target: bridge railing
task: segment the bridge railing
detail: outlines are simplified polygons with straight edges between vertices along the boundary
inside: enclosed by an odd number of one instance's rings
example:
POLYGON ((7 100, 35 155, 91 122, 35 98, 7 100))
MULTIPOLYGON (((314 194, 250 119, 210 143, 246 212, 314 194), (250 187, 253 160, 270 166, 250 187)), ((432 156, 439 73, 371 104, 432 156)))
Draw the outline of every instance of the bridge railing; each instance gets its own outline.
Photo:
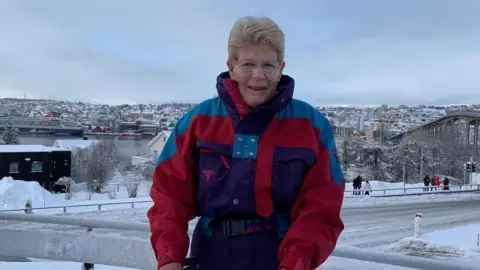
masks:
MULTIPOLYGON (((74 262, 99 264, 148 270, 155 270, 156 260, 147 237, 150 232, 149 225, 145 223, 138 223, 102 220, 84 219, 70 217, 12 213, 0 213, 0 220, 23 222, 31 222, 62 225, 68 225, 86 228, 86 232, 79 232, 56 230, 28 230, 0 227, 0 238, 3 242, 0 246, 0 255, 55 260, 70 261, 74 262), (105 233, 92 235, 96 229, 104 229, 132 231, 145 233, 145 238, 112 237, 105 233)), ((478 265, 471 265, 461 262, 443 261, 399 254, 374 251, 361 249, 349 246, 338 245, 332 255, 338 257, 418 269, 461 270, 471 270, 478 269, 478 265)))
MULTIPOLYGON (((418 193, 421 192, 426 194, 449 193, 456 193, 460 191, 480 190, 480 184, 467 184, 463 185, 449 185, 449 190, 443 190, 444 186, 428 186, 408 187, 392 188, 376 189, 372 189, 371 196, 378 192, 385 194, 383 195, 388 195, 385 193, 400 193, 397 191, 403 191, 403 193, 409 193, 406 191, 410 191, 414 190, 419 192, 414 193, 418 193)), ((361 196, 366 191, 363 189, 357 190, 349 189, 345 189, 345 193, 361 192, 361 196)), ((349 184, 351 183, 346 183, 349 184)))

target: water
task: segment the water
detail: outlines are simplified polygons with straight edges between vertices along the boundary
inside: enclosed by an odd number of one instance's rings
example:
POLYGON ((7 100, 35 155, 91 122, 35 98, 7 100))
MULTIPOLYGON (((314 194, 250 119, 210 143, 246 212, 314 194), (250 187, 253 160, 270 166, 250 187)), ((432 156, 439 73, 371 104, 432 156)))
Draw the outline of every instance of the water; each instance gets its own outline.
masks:
MULTIPOLYGON (((149 149, 148 144, 151 139, 122 140, 119 139, 118 142, 119 149, 118 150, 120 157, 121 163, 125 165, 131 164, 132 156, 141 156, 148 155, 150 150, 149 149)), ((55 141, 60 139, 67 140, 83 140, 83 137, 61 136, 42 135, 34 134, 22 134, 19 136, 21 145, 37 145, 52 146, 55 141)), ((99 138, 88 136, 86 137, 90 140, 94 140, 99 138)))

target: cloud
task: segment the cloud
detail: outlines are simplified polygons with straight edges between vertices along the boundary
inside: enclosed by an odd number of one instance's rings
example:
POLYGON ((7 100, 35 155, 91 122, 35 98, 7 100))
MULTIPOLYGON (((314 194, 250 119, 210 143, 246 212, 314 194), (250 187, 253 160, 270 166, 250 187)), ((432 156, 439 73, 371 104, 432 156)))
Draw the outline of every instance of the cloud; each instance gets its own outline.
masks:
POLYGON ((215 76, 225 69, 227 36, 233 23, 239 16, 265 14, 276 20, 286 33, 287 44, 285 72, 296 79, 296 96, 317 105, 340 104, 383 104, 480 103, 478 71, 480 67, 480 18, 478 14, 480 2, 475 0, 453 1, 441 0, 407 1, 387 1, 375 0, 301 1, 294 4, 278 1, 159 1, 95 0, 73 1, 49 0, 39 1, 8 0, 0 2, 0 95, 7 97, 22 97, 26 90, 29 97, 92 101, 111 103, 186 101, 196 102, 215 95, 215 76))

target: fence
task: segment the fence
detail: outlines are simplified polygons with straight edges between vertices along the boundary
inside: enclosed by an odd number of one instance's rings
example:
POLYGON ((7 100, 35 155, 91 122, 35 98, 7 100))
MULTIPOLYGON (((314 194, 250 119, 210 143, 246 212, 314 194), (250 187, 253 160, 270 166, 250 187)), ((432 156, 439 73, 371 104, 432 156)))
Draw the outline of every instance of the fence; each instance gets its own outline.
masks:
MULTIPOLYGON (((98 211, 102 211, 102 206, 115 205, 130 205, 130 208, 134 208, 135 204, 148 203, 152 203, 152 201, 150 200, 141 200, 135 201, 131 200, 133 201, 123 202, 105 202, 101 203, 79 204, 66 205, 58 206, 43 207, 35 208, 30 208, 33 210, 40 210, 63 209, 63 213, 67 214, 67 209, 70 208, 76 208, 93 207, 91 206, 97 207, 98 211)), ((17 209, 0 210, 0 213, 8 212, 12 212, 23 211, 26 209, 24 208, 21 208, 17 209)))
MULTIPOLYGON (((463 193, 466 192, 476 192, 480 191, 480 184, 470 184, 466 185, 450 186, 453 187, 458 187, 458 190, 450 190, 448 191, 442 190, 423 192, 417 192, 407 193, 407 190, 423 190, 423 187, 408 187, 402 188, 380 189, 373 189, 372 192, 383 192, 384 195, 371 195, 377 197, 384 197, 407 196, 435 194, 463 193), (395 194, 386 194, 388 190, 388 192, 401 191, 402 189, 405 193, 395 194)), ((100 203, 78 204, 44 207, 32 208, 32 210, 41 210, 62 209, 64 214, 68 213, 67 209, 70 208, 97 207, 97 211, 102 211, 102 206, 117 205, 125 205, 129 204, 131 208, 135 208, 135 204, 148 203, 152 203, 152 200, 137 200, 139 201, 117 202, 104 202, 100 203)), ((16 209, 0 210, 0 213, 7 212, 11 212, 24 211, 25 207, 16 209)), ((353 193, 355 190, 345 190, 345 193, 353 193)))
MULTIPOLYGON (((16 213, 0 213, 0 220, 27 222, 33 222, 51 224, 76 226, 85 228, 87 232, 77 233, 70 231, 66 232, 41 230, 0 229, 0 238, 3 242, 0 246, 0 255, 55 260, 69 261, 85 263, 101 264, 120 267, 126 267, 147 270, 154 270, 156 263, 148 238, 150 232, 148 224, 127 222, 82 219, 70 217, 20 214, 16 213), (112 237, 107 234, 94 234, 93 229, 104 229, 132 231, 145 233, 145 239, 112 237)), ((388 253, 361 249, 353 247, 337 245, 332 255, 338 257, 418 269, 459 270, 471 270, 478 269, 477 265, 470 265, 460 262, 442 261, 393 253, 388 253)))
MULTIPOLYGON (((420 192, 413 192, 416 194, 407 194, 410 195, 433 194, 442 193, 456 193, 470 191, 480 191, 480 184, 467 184, 465 185, 455 185, 449 186, 450 190, 442 190, 444 186, 424 186, 412 187, 394 188, 376 189, 372 189, 372 193, 377 192, 383 192, 384 196, 388 192, 402 191, 406 194, 409 190, 417 190, 420 192), (428 191, 422 191, 426 189, 428 191)), ((351 190, 345 190, 345 193, 353 193, 357 191, 364 192, 364 190, 355 190, 349 189, 351 190)))

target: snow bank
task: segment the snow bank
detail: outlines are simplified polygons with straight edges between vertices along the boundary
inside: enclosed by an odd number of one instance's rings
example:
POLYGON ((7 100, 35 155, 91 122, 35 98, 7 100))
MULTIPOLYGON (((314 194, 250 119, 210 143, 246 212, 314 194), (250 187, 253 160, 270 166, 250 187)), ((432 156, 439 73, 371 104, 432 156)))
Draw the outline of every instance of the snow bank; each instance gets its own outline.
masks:
POLYGON ((463 226, 427 233, 418 238, 411 237, 403 239, 391 246, 389 250, 407 254, 428 257, 465 257, 480 260, 480 248, 478 245, 478 236, 480 233, 480 224, 470 224, 472 225, 463 226))
POLYGON ((437 257, 435 256, 444 257, 458 257, 465 256, 466 252, 464 249, 449 245, 439 245, 430 243, 425 239, 421 238, 409 237, 405 238, 394 244, 388 250, 403 253, 409 255, 419 256, 426 257, 437 257))
POLYGON ((0 180, 0 209, 21 209, 25 207, 25 203, 30 199, 33 208, 47 206, 63 205, 67 202, 64 200, 46 190, 36 181, 31 181, 15 180, 10 177, 5 177, 0 180))
MULTIPOLYGON (((82 263, 66 262, 61 262, 50 262, 0 262, 0 269, 25 270, 29 270, 33 269, 40 270, 77 270, 82 269, 82 263)), ((139 269, 126 268, 110 266, 100 265, 95 265, 95 270, 137 270, 139 269)))
POLYGON ((456 201, 473 200, 480 200, 480 193, 476 192, 477 193, 456 193, 444 194, 440 193, 436 194, 420 195, 416 195, 393 197, 386 197, 364 196, 345 196, 343 203, 344 207, 357 207, 372 205, 380 205, 403 204, 433 203, 436 202, 456 201))

